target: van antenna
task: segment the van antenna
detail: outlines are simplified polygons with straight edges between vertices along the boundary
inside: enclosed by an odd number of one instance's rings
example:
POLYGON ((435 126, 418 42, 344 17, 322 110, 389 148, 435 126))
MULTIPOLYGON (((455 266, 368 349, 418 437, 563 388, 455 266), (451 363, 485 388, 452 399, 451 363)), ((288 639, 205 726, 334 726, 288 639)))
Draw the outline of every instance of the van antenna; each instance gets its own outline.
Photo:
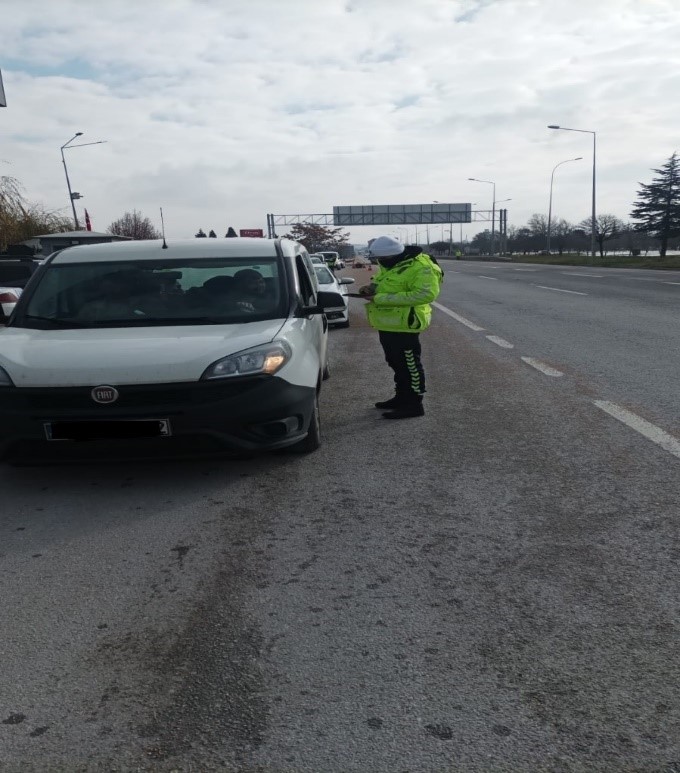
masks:
POLYGON ((163 240, 162 249, 168 249, 168 246, 166 242, 165 236, 164 223, 162 206, 160 209, 160 213, 162 228, 162 236, 163 240))

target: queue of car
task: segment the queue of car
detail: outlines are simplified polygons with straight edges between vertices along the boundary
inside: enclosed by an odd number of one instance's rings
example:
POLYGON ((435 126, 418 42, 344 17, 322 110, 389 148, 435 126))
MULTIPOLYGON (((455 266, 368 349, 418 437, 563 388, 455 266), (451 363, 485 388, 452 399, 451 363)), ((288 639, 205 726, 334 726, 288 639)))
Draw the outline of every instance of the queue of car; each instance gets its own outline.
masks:
POLYGON ((321 289, 336 292, 342 295, 344 299, 344 308, 340 310, 328 312, 326 316, 330 325, 337 327, 350 327, 349 310, 348 285, 353 284, 355 279, 348 277, 342 277, 338 278, 326 265, 314 265, 317 280, 321 289))
POLYGON ((38 266, 10 314, 0 313, 0 458, 15 462, 106 456, 145 457, 284 449, 303 454, 317 449, 321 441, 318 401, 323 380, 330 375, 327 342, 329 324, 348 323, 346 287, 350 280, 337 280, 325 265, 315 265, 303 246, 289 239, 235 238, 175 241, 136 241, 68 247, 50 256, 38 266))

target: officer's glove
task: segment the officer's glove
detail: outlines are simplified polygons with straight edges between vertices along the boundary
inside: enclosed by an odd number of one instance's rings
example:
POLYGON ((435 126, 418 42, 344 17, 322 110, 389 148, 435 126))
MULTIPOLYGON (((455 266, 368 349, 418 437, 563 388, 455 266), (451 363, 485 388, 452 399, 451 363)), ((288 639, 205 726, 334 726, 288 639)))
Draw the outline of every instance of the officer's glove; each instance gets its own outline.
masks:
POLYGON ((368 299, 373 297, 376 293, 377 288, 374 283, 370 283, 359 288, 359 293, 362 297, 366 297, 368 299))

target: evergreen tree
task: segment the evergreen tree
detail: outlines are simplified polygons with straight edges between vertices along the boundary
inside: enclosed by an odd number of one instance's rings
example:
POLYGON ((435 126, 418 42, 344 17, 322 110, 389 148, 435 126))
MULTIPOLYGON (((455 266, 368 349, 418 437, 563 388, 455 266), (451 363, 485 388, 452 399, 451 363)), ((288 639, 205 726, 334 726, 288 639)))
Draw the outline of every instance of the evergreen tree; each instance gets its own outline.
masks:
POLYGON ((656 174, 651 183, 647 184, 640 183, 640 189, 637 196, 637 200, 631 213, 631 217, 635 224, 636 230, 646 232, 653 235, 660 240, 660 257, 665 258, 669 239, 680 235, 680 160, 675 151, 660 169, 651 170, 656 174))
POLYGON ((217 238, 215 231, 211 229, 208 235, 209 238, 217 238))
POLYGON ((195 234, 195 238, 207 238, 202 228, 199 228, 199 231, 195 234))

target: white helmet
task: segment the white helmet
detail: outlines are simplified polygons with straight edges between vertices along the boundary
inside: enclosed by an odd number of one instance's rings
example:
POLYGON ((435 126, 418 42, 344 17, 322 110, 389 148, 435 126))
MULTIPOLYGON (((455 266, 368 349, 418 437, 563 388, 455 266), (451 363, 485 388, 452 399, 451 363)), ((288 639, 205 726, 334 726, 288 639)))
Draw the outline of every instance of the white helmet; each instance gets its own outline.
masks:
POLYGON ((389 236, 381 236, 372 241, 369 247, 370 254, 375 257, 391 257, 401 254, 404 250, 404 245, 396 238, 389 236))

